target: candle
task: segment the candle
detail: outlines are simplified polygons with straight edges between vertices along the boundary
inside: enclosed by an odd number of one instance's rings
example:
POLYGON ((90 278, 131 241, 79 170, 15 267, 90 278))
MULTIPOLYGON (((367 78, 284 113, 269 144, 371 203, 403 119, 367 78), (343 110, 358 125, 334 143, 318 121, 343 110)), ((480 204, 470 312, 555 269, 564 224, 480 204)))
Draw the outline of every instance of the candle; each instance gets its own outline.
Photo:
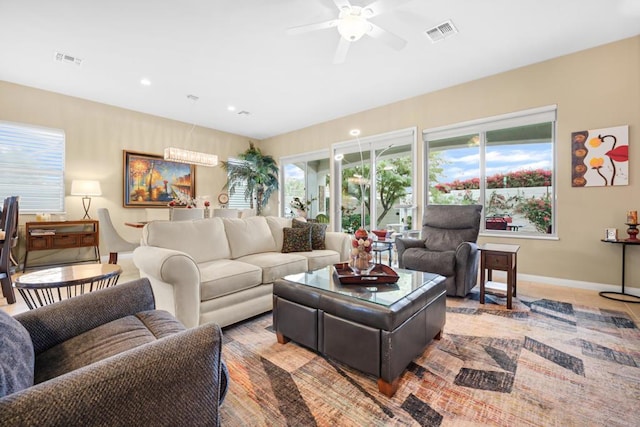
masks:
POLYGON ((630 224, 638 224, 638 220, 637 211, 629 211, 627 214, 627 223, 630 224))

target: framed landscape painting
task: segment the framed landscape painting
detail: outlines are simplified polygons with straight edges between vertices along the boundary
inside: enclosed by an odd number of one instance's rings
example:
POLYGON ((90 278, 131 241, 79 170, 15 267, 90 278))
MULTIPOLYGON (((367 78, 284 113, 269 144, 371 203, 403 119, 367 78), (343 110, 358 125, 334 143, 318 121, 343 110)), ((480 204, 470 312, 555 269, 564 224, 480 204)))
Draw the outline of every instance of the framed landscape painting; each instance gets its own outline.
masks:
POLYGON ((175 200, 195 199, 195 166, 188 164, 165 160, 159 155, 140 153, 123 150, 124 207, 167 207, 168 203, 175 200))

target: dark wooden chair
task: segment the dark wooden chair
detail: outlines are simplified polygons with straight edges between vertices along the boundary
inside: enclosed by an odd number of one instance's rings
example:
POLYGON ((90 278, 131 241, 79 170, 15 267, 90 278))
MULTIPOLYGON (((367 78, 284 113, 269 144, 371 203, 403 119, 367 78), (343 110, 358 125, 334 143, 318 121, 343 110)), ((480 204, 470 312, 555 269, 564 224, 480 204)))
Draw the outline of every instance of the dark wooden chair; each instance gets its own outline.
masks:
POLYGON ((3 227, 5 234, 5 238, 1 241, 0 252, 0 281, 2 292, 8 303, 12 304, 16 302, 15 293, 12 286, 12 280, 11 276, 13 271, 13 265, 11 255, 11 249, 17 244, 18 216, 18 197, 13 196, 6 199, 2 213, 3 221, 3 227))

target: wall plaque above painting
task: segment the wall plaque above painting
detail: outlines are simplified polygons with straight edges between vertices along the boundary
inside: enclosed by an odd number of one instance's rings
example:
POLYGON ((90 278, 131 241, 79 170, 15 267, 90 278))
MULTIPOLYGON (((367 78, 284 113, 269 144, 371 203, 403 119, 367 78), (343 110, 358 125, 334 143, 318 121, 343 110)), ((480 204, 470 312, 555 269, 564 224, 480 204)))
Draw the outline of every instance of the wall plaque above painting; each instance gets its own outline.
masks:
POLYGON ((164 160, 163 156, 151 154, 140 153, 123 150, 124 207, 167 207, 168 203, 174 200, 191 200, 195 198, 195 166, 193 165, 164 160))
POLYGON ((615 186, 628 185, 629 162, 628 157, 629 140, 628 135, 628 125, 615 127, 575 132, 571 133, 572 145, 572 187, 615 186))

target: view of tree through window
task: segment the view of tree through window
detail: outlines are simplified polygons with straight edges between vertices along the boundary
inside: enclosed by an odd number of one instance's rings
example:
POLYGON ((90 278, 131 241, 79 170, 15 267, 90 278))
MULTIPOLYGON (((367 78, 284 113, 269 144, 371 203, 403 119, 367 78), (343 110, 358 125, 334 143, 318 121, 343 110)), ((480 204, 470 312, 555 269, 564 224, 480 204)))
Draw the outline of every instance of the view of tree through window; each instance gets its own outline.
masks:
POLYGON ((429 178, 429 204, 471 204, 478 203, 484 205, 484 230, 509 233, 516 232, 526 234, 552 234, 554 219, 553 157, 554 145, 553 121, 501 127, 499 123, 478 125, 479 131, 432 139, 427 135, 429 178))

